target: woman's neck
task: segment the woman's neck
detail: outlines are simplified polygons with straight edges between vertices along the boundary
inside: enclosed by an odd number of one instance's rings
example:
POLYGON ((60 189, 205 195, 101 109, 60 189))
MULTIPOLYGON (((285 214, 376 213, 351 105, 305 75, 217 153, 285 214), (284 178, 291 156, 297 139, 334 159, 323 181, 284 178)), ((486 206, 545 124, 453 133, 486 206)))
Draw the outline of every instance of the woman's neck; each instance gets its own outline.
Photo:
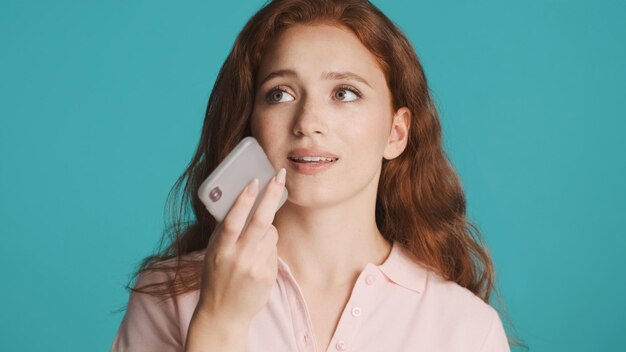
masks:
POLYGON ((287 264, 299 283, 303 285, 319 287, 338 287, 354 281, 354 277, 360 273, 367 263, 382 264, 390 253, 392 244, 383 237, 375 224, 374 204, 364 209, 364 203, 358 204, 343 203, 329 207, 312 209, 299 207, 287 202, 276 214, 274 222, 279 234, 278 254, 287 264))

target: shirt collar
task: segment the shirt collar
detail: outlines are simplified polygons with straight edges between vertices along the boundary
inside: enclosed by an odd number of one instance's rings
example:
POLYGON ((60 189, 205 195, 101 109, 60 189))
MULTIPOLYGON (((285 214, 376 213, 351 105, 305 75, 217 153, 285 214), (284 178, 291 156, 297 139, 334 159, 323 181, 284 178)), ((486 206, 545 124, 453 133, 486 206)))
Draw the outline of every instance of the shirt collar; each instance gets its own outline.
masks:
POLYGON ((377 266, 389 279, 399 285, 414 291, 421 293, 424 291, 428 274, 427 270, 416 262, 412 253, 407 250, 400 242, 394 241, 389 255, 385 261, 381 265, 377 266))
MULTIPOLYGON (((386 259, 381 265, 375 266, 380 270, 393 282, 401 286, 419 293, 423 293, 428 275, 428 271, 416 262, 413 255, 398 241, 393 241, 391 252, 386 259)), ((278 255, 278 268, 290 273, 290 269, 284 260, 278 255)))

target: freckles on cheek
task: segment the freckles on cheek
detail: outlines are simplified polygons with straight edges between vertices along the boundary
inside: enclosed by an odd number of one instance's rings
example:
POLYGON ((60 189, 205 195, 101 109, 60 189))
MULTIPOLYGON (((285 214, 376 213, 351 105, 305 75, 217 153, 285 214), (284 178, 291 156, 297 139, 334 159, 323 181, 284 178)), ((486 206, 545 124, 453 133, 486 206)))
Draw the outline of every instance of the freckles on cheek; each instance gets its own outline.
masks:
POLYGON ((250 124, 251 130, 257 133, 259 133, 264 126, 263 126, 265 122, 267 119, 263 114, 262 112, 255 108, 252 113, 250 117, 250 124))
POLYGON ((261 116, 254 116, 251 120, 251 131, 253 135, 258 139, 263 139, 268 136, 271 132, 272 127, 271 126, 269 119, 265 118, 261 116))
POLYGON ((369 124, 358 129, 358 138, 363 141, 365 145, 369 148, 377 149, 382 145, 386 144, 390 132, 389 127, 386 123, 383 122, 383 118, 378 119, 380 120, 373 123, 369 124))
POLYGON ((251 116, 249 122, 250 129, 252 136, 258 139, 258 129, 256 121, 256 118, 253 116, 251 116))

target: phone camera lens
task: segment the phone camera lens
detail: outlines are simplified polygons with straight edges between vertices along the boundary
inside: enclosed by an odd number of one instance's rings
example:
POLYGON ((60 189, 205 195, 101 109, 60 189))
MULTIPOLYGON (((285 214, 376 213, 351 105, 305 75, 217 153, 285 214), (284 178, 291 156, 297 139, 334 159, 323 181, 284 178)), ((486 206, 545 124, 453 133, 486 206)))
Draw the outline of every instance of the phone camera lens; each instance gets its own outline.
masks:
POLYGON ((218 201, 221 198, 222 192, 219 188, 220 187, 215 187, 210 191, 209 196, 209 198, 214 202, 218 201))

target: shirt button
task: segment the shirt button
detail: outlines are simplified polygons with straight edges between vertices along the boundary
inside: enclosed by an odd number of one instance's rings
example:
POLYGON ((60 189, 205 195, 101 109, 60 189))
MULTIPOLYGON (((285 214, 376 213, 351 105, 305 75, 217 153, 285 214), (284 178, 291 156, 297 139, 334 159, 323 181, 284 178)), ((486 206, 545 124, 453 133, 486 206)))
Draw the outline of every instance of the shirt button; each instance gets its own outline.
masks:
POLYGON ((376 280, 376 276, 372 275, 367 275, 366 280, 365 280, 367 285, 372 285, 376 280))
POLYGON ((339 341, 335 346, 337 350, 341 351, 345 351, 346 347, 345 348, 345 343, 343 341, 339 341))
POLYGON ((307 333, 306 335, 305 333, 303 337, 305 344, 307 344, 308 346, 309 340, 307 333))
POLYGON ((358 307, 354 307, 351 312, 353 316, 357 317, 361 315, 361 309, 358 307))

